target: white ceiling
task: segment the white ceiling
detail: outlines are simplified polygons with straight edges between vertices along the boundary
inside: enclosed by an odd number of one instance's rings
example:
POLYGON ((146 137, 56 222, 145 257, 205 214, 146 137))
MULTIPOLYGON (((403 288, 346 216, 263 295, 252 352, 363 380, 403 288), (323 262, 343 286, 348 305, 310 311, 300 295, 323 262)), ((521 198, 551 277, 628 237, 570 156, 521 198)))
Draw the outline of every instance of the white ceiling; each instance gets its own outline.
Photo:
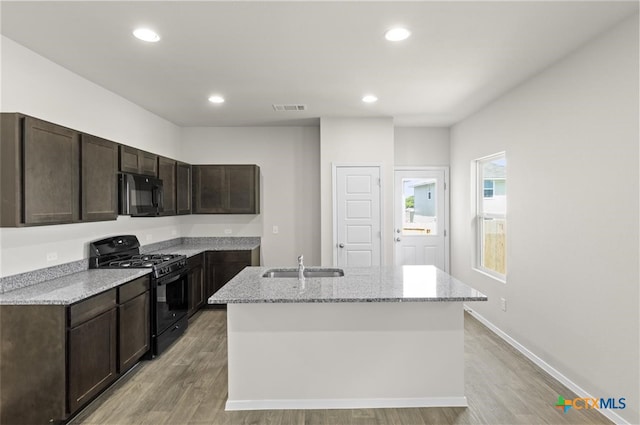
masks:
POLYGON ((399 126, 448 126, 460 120, 638 10, 638 1, 500 2, 274 2, 216 1, 184 2, 119 2, 73 1, 17 2, 1 1, 1 33, 74 72, 180 126, 316 125, 319 117, 392 117, 399 126), (159 43, 145 44, 131 36, 132 29, 142 25, 152 27, 163 37, 159 43), (401 23, 413 32, 408 40, 393 44, 383 38, 385 30, 401 23), (274 112, 273 103, 306 103, 307 112, 274 112), (221 94, 228 100, 222 105, 213 105, 206 100, 213 93, 221 94), (377 94, 379 102, 365 105, 360 98, 367 93, 377 94))

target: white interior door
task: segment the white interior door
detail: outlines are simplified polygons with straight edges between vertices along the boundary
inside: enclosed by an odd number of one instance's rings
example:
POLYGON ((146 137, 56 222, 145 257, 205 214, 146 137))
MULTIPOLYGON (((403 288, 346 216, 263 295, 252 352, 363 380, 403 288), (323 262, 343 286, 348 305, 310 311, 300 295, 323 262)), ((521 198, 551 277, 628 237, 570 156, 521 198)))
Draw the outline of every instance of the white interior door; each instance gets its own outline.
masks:
POLYGON ((447 232, 448 228, 448 197, 446 193, 446 169, 395 170, 394 199, 394 216, 395 226, 394 230, 395 260, 395 265, 434 265, 440 269, 448 272, 449 265, 447 232))
POLYGON ((374 166, 335 166, 335 174, 334 197, 335 201, 334 218, 335 237, 334 244, 334 263, 340 267, 352 267, 381 265, 381 214, 380 167, 374 166))

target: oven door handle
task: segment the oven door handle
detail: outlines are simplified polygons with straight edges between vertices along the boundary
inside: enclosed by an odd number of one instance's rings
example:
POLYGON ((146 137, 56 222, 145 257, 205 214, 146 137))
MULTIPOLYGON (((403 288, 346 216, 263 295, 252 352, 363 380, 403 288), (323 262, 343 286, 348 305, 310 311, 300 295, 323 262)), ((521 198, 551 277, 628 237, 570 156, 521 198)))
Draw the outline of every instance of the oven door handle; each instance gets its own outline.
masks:
POLYGON ((154 185, 152 189, 152 206, 158 208, 159 206, 159 195, 160 191, 159 187, 154 185))
POLYGON ((161 279, 157 284, 157 286, 160 286, 170 284, 179 280, 183 278, 187 275, 187 272, 185 271, 167 280, 161 279))

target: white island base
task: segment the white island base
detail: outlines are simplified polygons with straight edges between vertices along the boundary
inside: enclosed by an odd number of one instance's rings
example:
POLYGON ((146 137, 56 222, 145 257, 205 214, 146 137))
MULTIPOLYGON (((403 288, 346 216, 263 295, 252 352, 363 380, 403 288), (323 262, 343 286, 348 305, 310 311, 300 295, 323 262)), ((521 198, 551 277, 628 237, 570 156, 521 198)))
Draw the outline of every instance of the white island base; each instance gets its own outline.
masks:
POLYGON ((460 406, 468 406, 464 391, 464 321, 462 301, 441 302, 367 302, 345 303, 243 303, 227 304, 228 350, 228 399, 225 410, 288 409, 325 409, 460 406))

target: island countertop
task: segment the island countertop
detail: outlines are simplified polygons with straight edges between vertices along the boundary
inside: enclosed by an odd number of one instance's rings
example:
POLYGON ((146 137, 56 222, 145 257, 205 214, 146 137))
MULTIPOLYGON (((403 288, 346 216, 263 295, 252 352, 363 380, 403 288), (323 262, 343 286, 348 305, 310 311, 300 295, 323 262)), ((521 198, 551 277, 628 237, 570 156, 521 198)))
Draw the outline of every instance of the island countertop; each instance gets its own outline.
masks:
MULTIPOLYGON (((270 267, 247 267, 207 300, 209 304, 244 303, 328 303, 351 302, 436 302, 459 301, 487 301, 487 296, 433 266, 423 266, 399 266, 343 268, 345 276, 339 277, 307 278, 301 281, 296 278, 266 278, 262 275, 269 270, 284 270, 270 267)), ((307 267, 306 270, 314 270, 314 267, 307 267)))

